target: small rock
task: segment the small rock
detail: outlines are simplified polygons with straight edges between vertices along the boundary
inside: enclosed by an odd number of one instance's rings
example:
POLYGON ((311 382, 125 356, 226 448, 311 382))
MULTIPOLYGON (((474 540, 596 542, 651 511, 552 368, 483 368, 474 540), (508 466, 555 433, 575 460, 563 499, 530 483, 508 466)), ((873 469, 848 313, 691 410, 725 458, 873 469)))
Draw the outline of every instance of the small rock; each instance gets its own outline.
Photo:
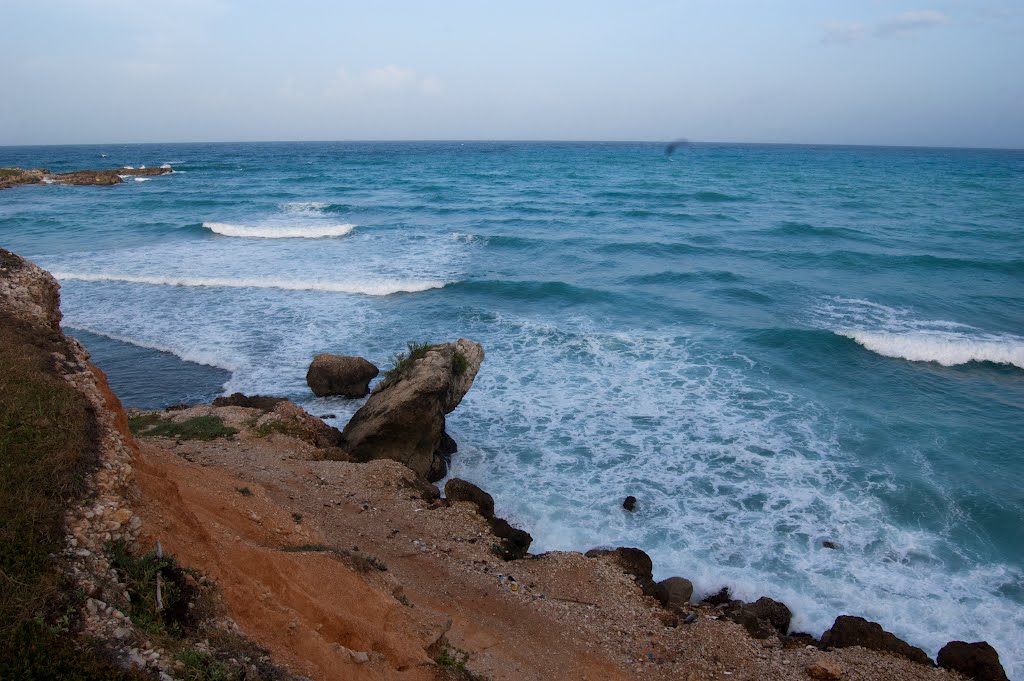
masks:
POLYGON ((626 497, 624 501, 622 506, 624 510, 630 511, 634 511, 637 503, 637 498, 631 495, 626 497))
POLYGON ((358 651, 352 651, 351 656, 352 660, 357 664, 365 664, 369 662, 369 656, 366 652, 358 651))
POLYGON ((826 658, 822 658, 806 668, 807 674, 813 679, 820 681, 839 681, 842 677, 842 668, 834 661, 826 658))
POLYGON ((325 354, 315 355, 308 369, 306 379, 308 385, 315 395, 320 396, 339 395, 350 398, 365 397, 369 392, 369 382, 379 374, 379 368, 361 357, 325 354))
POLYGON ((473 503, 477 508, 480 515, 487 519, 494 518, 494 501, 490 494, 470 482, 457 478, 452 478, 445 485, 444 489, 446 498, 454 502, 463 501, 473 503))
POLYGON ((654 595, 656 599, 665 607, 670 609, 677 608, 681 608, 688 603, 693 593, 693 584, 687 579, 680 577, 670 577, 656 584, 654 595))

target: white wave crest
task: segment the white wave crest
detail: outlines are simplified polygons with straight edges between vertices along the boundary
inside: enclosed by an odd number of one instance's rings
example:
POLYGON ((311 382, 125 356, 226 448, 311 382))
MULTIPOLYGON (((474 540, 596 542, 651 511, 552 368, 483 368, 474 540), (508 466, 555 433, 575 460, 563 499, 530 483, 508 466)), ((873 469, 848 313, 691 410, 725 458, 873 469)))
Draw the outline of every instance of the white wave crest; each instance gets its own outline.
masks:
POLYGON ((76 331, 82 331, 123 343, 174 355, 180 359, 192 363, 221 369, 234 373, 240 366, 234 362, 226 361, 221 357, 213 353, 196 348, 191 348, 185 351, 173 346, 144 341, 100 330, 84 325, 76 324, 72 327, 67 327, 68 334, 74 336, 76 331))
POLYGON ((134 181, 139 182, 146 182, 151 180, 151 178, 140 177, 136 177, 135 176, 134 181))
POLYGON ((286 212, 294 212, 303 213, 323 211, 331 205, 327 202, 313 201, 305 202, 289 202, 281 205, 282 210, 286 212))
POLYGON ((355 224, 318 225, 287 227, 260 227, 213 222, 204 222, 203 227, 215 233, 231 237, 283 239, 284 238, 323 238, 344 236, 356 228, 355 224))
POLYGON ((295 291, 316 291, 374 296, 383 296, 399 293, 413 293, 444 287, 447 282, 435 280, 404 280, 388 279, 373 281, 354 281, 342 282, 320 281, 295 281, 267 278, 183 277, 93 273, 51 272, 57 280, 93 282, 114 282, 144 284, 160 286, 247 288, 275 289, 295 291))
POLYGON ((952 366, 977 361, 1013 365, 1024 369, 1024 338, 1012 336, 993 336, 971 337, 964 334, 928 332, 887 333, 858 330, 837 330, 836 334, 850 338, 867 349, 884 356, 922 362, 935 362, 944 366, 952 366))
POLYGON ((954 321, 920 319, 909 309, 891 307, 865 300, 836 297, 822 303, 816 309, 820 325, 840 336, 849 338, 871 351, 884 356, 919 362, 934 362, 944 366, 954 366, 976 361, 1011 365, 1024 368, 1024 337, 1008 334, 987 333, 970 325, 954 321))

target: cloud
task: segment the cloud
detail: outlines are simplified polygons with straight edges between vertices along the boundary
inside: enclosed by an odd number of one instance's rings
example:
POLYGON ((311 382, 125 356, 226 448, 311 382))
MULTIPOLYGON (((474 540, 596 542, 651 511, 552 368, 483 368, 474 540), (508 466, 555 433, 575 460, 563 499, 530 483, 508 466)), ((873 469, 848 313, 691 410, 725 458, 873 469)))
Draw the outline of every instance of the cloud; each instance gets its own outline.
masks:
POLYGON ((891 19, 879 23, 875 29, 875 34, 879 36, 888 36, 896 33, 933 27, 948 23, 948 19, 942 12, 927 11, 909 11, 891 19))
POLYGON ((941 12, 930 10, 906 11, 897 16, 869 25, 857 22, 827 22, 822 25, 823 35, 822 42, 826 44, 852 44, 860 42, 870 36, 884 38, 911 31, 931 28, 949 23, 949 18, 941 12))

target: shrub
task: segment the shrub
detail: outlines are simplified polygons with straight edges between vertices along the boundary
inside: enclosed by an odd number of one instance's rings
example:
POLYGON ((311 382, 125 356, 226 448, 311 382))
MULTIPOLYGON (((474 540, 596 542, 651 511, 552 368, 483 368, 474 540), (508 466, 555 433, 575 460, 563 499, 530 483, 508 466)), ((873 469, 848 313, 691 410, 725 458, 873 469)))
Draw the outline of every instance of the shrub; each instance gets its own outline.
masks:
POLYGON ((437 346, 429 343, 418 343, 410 340, 407 344, 407 352, 397 353, 393 356, 392 366, 384 372, 384 376, 385 380, 390 380, 398 377, 416 362, 416 361, 425 357, 427 352, 437 346))

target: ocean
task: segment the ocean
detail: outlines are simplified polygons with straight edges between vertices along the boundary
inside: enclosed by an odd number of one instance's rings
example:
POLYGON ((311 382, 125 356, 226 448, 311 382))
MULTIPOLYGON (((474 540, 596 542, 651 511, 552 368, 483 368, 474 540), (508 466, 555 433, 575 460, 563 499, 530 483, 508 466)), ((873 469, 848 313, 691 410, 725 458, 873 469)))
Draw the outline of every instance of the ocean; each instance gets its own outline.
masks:
POLYGON ((459 445, 450 474, 476 482, 494 496, 498 512, 534 534, 533 552, 623 545, 640 547, 652 555, 657 579, 679 574, 694 581, 699 596, 728 585, 741 599, 769 595, 791 606, 794 630, 820 634, 840 614, 863 615, 934 655, 947 640, 987 640, 998 649, 1011 678, 1024 679, 1024 151, 717 144, 687 144, 666 155, 665 145, 641 143, 437 143, 284 143, 3 147, 0 166, 47 167, 52 171, 169 164, 176 172, 112 187, 29 186, 0 192, 0 244, 48 269, 60 280, 65 329, 84 341, 126 405, 153 408, 239 391, 288 397, 341 428, 360 402, 313 398, 303 379, 316 352, 362 355, 385 369, 408 341, 479 340, 488 354, 474 386, 447 426, 459 445), (635 514, 620 509, 626 494, 640 500, 635 514))

